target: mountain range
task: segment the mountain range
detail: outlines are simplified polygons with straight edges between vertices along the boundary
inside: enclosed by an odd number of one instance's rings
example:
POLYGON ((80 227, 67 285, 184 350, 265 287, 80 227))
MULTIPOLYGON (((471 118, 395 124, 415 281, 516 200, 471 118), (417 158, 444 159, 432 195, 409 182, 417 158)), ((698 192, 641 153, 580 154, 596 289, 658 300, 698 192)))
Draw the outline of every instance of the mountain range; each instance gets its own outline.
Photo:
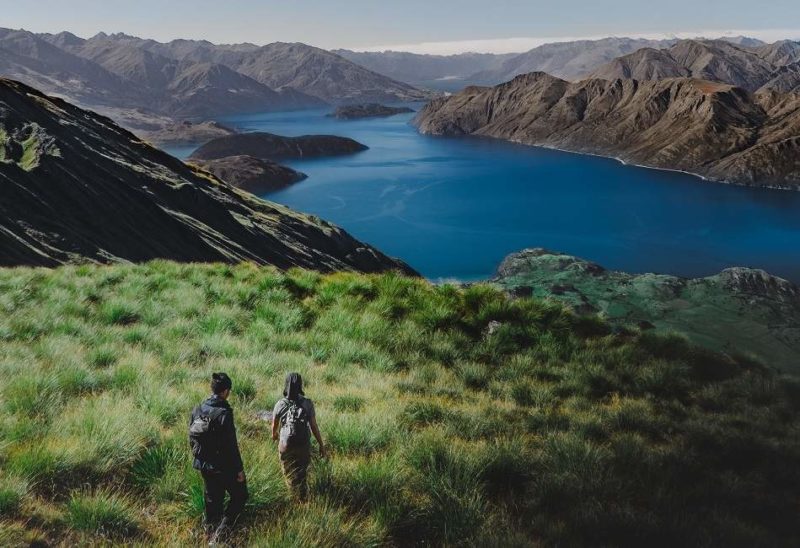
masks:
MULTIPOLYGON (((395 51, 373 52, 356 52, 348 50, 334 50, 340 55, 372 70, 404 82, 451 91, 459 90, 467 85, 494 85, 508 81, 521 74, 540 71, 568 80, 577 80, 585 77, 595 70, 619 57, 633 53, 643 48, 656 49, 666 49, 676 44, 679 40, 672 38, 659 40, 621 37, 547 43, 522 53, 509 54, 466 53, 455 55, 425 55, 395 51)), ((743 36, 721 38, 717 40, 747 48, 768 47, 763 41, 743 36)))
POLYGON ((476 135, 503 139, 520 143, 609 156, 634 164, 695 173, 710 179, 752 185, 800 189, 800 95, 763 90, 756 93, 728 84, 687 77, 647 80, 594 78, 576 82, 569 82, 541 72, 521 76, 493 88, 469 87, 457 95, 432 101, 418 115, 415 122, 422 133, 438 135, 476 135))
POLYGON ((589 77, 611 80, 619 78, 645 80, 679 77, 690 77, 729 84, 751 91, 772 89, 784 92, 796 90, 800 79, 800 43, 787 40, 755 47, 746 47, 719 40, 680 40, 667 49, 643 48, 613 60, 593 71, 589 77))
POLYGON ((418 54, 400 51, 362 52, 341 49, 332 51, 339 55, 369 69, 397 80, 416 85, 438 88, 445 87, 452 81, 458 85, 469 79, 475 73, 500 69, 504 62, 518 56, 517 54, 466 53, 451 55, 418 54))
POLYGON ((249 44, 216 45, 206 41, 180 40, 164 43, 121 34, 99 34, 87 40, 66 32, 55 34, 36 34, 22 30, 0 29, 0 74, 27 83, 47 93, 63 97, 126 121, 131 125, 153 129, 165 122, 151 115, 185 118, 198 118, 245 112, 285 110, 374 101, 409 101, 430 98, 431 94, 371 71, 333 53, 300 43, 276 43, 263 46, 249 44), (139 117, 131 111, 142 111, 139 117))
POLYGON ((492 85, 508 81, 521 74, 540 71, 568 80, 578 79, 600 66, 618 57, 632 53, 643 48, 664 48, 673 44, 675 40, 654 40, 611 37, 597 40, 585 40, 545 44, 506 60, 498 68, 475 72, 467 78, 470 83, 492 85))
POLYGON ((413 272, 409 267, 352 238, 343 230, 319 219, 255 197, 226 184, 207 172, 190 166, 149 145, 103 116, 81 109, 15 81, 0 78, 0 266, 26 265, 49 266, 74 262, 139 262, 159 258, 190 262, 251 262, 282 267, 300 266, 324 271, 355 270, 372 272, 390 270, 413 272))

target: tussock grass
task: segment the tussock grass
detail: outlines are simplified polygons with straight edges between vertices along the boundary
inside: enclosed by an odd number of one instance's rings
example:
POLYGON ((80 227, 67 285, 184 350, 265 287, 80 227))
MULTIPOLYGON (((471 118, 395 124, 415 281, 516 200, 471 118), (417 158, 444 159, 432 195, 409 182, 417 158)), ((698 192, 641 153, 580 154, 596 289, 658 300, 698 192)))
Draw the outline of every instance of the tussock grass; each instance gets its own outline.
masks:
POLYGON ((124 496, 108 490, 101 490, 94 492, 76 492, 71 496, 66 505, 67 512, 66 517, 68 525, 75 531, 84 532, 111 538, 127 537, 133 535, 138 529, 138 516, 131 502, 124 496))
POLYGON ((797 494, 800 490, 800 380, 778 376, 746 356, 728 356, 695 349, 682 337, 629 332, 615 334, 598 318, 578 318, 556 305, 533 300, 512 300, 488 286, 438 286, 396 275, 321 274, 297 270, 284 273, 251 265, 186 265, 157 261, 144 265, 0 270, 0 435, 0 545, 21 545, 36 541, 65 545, 143 544, 184 545, 196 543, 203 484, 192 469, 185 436, 188 411, 206 396, 209 372, 223 369, 234 377, 234 403, 251 496, 235 543, 258 546, 342 546, 429 545, 786 546, 800 544, 796 522, 797 494), (311 504, 295 508, 288 497, 268 427, 255 413, 274 406, 287 371, 302 372, 333 458, 311 464, 311 504))
POLYGON ((29 487, 28 482, 17 477, 11 477, 4 475, 0 475, 0 516, 13 516, 17 514, 20 508, 23 499, 26 495, 29 487))

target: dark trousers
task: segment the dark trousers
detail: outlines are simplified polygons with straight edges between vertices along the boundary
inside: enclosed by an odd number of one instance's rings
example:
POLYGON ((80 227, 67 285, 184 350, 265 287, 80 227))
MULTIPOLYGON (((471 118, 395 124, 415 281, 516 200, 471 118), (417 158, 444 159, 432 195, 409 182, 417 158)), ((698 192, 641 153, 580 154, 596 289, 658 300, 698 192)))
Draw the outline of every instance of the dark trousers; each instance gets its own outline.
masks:
POLYGON ((292 496, 302 501, 306 501, 308 496, 307 477, 307 472, 311 459, 310 445, 305 445, 294 448, 285 448, 279 453, 280 460, 286 483, 292 496))
POLYGON ((224 515, 225 520, 229 525, 233 524, 243 509, 248 497, 248 490, 245 482, 237 482, 236 474, 201 471, 204 482, 205 512, 205 526, 215 526, 219 524, 224 515), (223 513, 224 499, 226 491, 230 497, 229 502, 223 513))

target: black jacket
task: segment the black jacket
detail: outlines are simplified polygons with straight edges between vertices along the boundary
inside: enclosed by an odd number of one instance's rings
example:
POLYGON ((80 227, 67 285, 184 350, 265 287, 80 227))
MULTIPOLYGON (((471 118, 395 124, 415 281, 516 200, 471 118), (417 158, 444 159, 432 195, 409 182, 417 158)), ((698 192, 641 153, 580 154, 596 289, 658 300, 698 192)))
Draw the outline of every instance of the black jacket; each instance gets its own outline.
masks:
POLYGON ((192 411, 189 423, 191 425, 195 418, 200 415, 205 416, 211 414, 214 409, 222 409, 215 420, 214 436, 218 436, 219 448, 217 456, 206 461, 194 458, 193 467, 198 470, 226 473, 237 473, 243 471, 243 464, 238 445, 233 410, 227 401, 213 394, 199 406, 192 411))

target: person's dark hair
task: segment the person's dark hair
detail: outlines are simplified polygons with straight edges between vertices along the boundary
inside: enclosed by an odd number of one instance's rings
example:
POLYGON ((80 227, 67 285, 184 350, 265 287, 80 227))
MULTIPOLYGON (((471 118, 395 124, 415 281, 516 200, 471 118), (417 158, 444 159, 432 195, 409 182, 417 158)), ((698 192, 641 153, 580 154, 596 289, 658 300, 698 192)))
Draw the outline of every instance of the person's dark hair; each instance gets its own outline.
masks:
POLYGON ((214 394, 220 394, 226 390, 232 389, 232 381, 230 377, 225 373, 220 373, 212 373, 211 389, 214 394))
POLYGON ((299 396, 304 396, 302 381, 302 376, 298 373, 289 373, 286 377, 283 395, 290 400, 297 400, 299 396))

